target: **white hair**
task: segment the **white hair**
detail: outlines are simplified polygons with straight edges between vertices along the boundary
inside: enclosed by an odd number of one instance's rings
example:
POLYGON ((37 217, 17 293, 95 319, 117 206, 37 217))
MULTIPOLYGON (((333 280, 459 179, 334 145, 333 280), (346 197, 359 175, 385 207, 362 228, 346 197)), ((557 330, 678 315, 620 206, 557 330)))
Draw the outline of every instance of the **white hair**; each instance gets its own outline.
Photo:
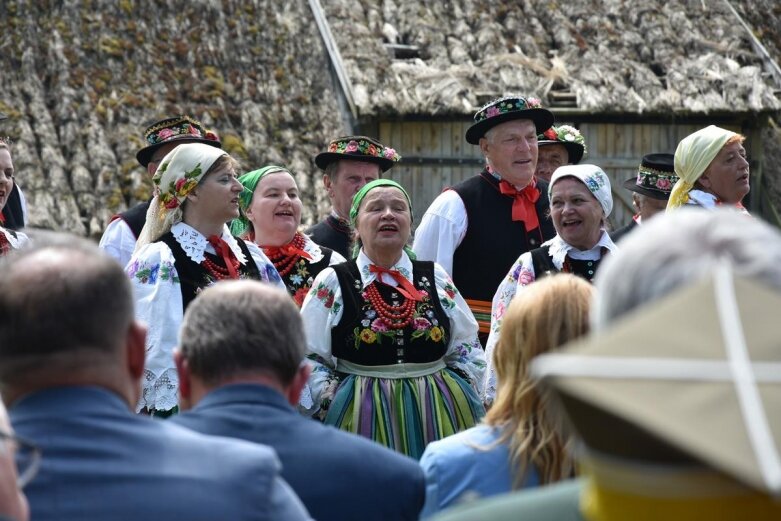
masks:
POLYGON ((606 257, 595 278, 596 294, 591 316, 593 329, 598 330, 606 328, 623 315, 678 288, 694 283, 709 275, 718 263, 728 261, 736 275, 751 278, 781 291, 781 233, 764 222, 729 209, 706 210, 682 208, 673 212, 658 215, 623 239, 619 250, 606 257))

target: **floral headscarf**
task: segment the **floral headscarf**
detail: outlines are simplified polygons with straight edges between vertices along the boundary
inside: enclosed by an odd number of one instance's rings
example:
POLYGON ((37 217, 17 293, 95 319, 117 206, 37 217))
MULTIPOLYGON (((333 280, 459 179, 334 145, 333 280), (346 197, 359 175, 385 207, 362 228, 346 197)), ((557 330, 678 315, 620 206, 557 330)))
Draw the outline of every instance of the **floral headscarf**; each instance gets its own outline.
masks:
POLYGON ((609 179, 603 170, 595 165, 583 164, 581 165, 568 165, 557 168, 553 174, 548 189, 548 194, 550 198, 554 184, 560 179, 564 177, 574 177, 581 181, 588 189, 600 204, 606 217, 610 215, 613 205, 611 186, 609 179))
MULTIPOLYGON (((370 182, 363 186, 355 195, 353 199, 350 211, 350 222, 352 227, 355 228, 360 205, 364 198, 372 189, 380 187, 393 187, 399 189, 404 195, 408 203, 410 214, 410 222, 413 222, 412 204, 408 192, 398 183, 389 179, 378 179, 370 182)), ((352 257, 356 258, 360 250, 360 244, 356 243, 353 248, 352 257)), ((416 259, 415 255, 409 247, 405 245, 404 250, 411 259, 416 259)))
POLYGON ((729 139, 739 134, 716 126, 711 125, 688 136, 681 141, 676 149, 674 161, 675 171, 679 178, 672 190, 667 206, 667 210, 675 209, 686 204, 689 198, 689 192, 693 189, 696 182, 702 175, 729 139))
POLYGON ((144 245, 155 241, 170 230, 173 225, 182 221, 183 215, 181 206, 191 191, 195 188, 206 173, 220 157, 227 155, 225 151, 212 146, 200 143, 186 143, 179 145, 165 156, 158 167, 153 177, 153 183, 158 187, 158 192, 150 203, 146 218, 146 222, 137 242, 135 250, 137 251, 144 245))
POLYGON ((232 221, 230 227, 232 235, 241 237, 250 229, 251 223, 245 214, 252 201, 254 194, 256 188, 262 178, 271 173, 284 172, 293 175, 290 171, 282 167, 274 165, 268 165, 259 169, 244 174, 238 178, 244 188, 239 197, 240 216, 232 221))

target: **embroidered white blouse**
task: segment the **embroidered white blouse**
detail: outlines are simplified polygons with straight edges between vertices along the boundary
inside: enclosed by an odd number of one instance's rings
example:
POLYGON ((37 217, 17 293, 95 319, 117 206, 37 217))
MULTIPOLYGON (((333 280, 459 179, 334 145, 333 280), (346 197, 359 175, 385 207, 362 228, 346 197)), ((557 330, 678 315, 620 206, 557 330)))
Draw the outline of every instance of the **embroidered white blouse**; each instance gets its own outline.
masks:
POLYGON ((123 268, 127 265, 132 256, 136 243, 136 238, 129 226, 123 219, 118 218, 109 223, 102 236, 99 243, 99 247, 109 255, 117 260, 123 268))
MULTIPOLYGON (((326 365, 310 360, 313 370, 307 387, 302 394, 301 407, 310 413, 316 412, 321 402, 321 396, 330 375, 338 363, 331 350, 331 329, 339 324, 343 314, 342 295, 336 272, 331 268, 326 268, 317 276, 309 293, 305 299, 301 311, 309 353, 317 355, 326 365)), ((478 326, 466 303, 442 267, 435 263, 435 285, 441 305, 450 322, 450 337, 446 353, 443 360, 447 366, 459 369, 468 375, 477 393, 482 389, 485 370, 485 358, 477 337, 478 326)), ((377 278, 377 274, 371 273, 368 268, 372 262, 361 249, 356 261, 361 276, 362 290, 377 278)), ((402 253, 401 259, 390 269, 397 270, 412 283, 412 262, 406 253, 402 253)), ((386 274, 381 274, 381 282, 397 287, 396 281, 386 274)))
MULTIPOLYGON (((126 272, 131 279, 136 303, 136 318, 148 325, 146 344, 146 360, 141 398, 136 407, 137 411, 143 408, 162 410, 170 410, 178 404, 178 377, 173 359, 173 350, 177 343, 179 330, 184 315, 182 294, 173 254, 164 242, 159 241, 144 245, 131 259, 126 268, 126 272)), ((246 243, 252 259, 245 257, 236 240, 225 225, 221 236, 243 266, 249 261, 256 262, 262 281, 285 288, 274 266, 256 244, 246 243)), ((190 259, 197 263, 203 261, 205 252, 215 254, 214 249, 203 234, 181 221, 172 227, 171 232, 190 259)))
MULTIPOLYGON (((496 377, 492 362, 493 353, 501 331, 502 318, 508 306, 517 293, 536 279, 531 252, 525 252, 516 261, 500 284, 493 298, 492 307, 490 332, 486 345, 486 356, 488 368, 484 398, 486 403, 492 403, 496 393, 496 377)), ((568 254, 572 259, 583 260, 597 260, 601 258, 602 247, 613 253, 618 248, 604 229, 600 238, 594 247, 588 250, 578 250, 564 241, 558 234, 541 246, 550 246, 549 251, 553 265, 559 270, 561 269, 568 254)))

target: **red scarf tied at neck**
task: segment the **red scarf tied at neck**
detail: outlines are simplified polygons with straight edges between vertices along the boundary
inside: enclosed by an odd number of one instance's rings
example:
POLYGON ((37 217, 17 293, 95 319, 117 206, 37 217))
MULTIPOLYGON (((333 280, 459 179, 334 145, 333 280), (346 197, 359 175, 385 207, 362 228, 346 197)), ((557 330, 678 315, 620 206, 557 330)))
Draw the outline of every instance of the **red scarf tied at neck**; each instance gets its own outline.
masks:
POLYGON ((540 196, 540 192, 536 187, 536 182, 533 181, 520 191, 504 179, 499 182, 499 189, 502 194, 513 198, 512 211, 512 221, 523 221, 527 232, 539 227, 539 222, 535 205, 540 196))
POLYGON ((418 302, 423 300, 424 295, 412 285, 412 283, 403 276, 399 271, 385 268, 371 264, 369 264, 369 271, 372 273, 377 274, 377 281, 382 282, 380 277, 383 273, 387 274, 396 281, 398 285, 396 288, 401 294, 407 298, 418 302))
POLYGON ((216 235, 212 235, 207 238, 209 243, 213 246, 218 256, 222 258, 230 276, 233 279, 238 279, 239 275, 234 260, 235 256, 227 243, 220 237, 216 235))

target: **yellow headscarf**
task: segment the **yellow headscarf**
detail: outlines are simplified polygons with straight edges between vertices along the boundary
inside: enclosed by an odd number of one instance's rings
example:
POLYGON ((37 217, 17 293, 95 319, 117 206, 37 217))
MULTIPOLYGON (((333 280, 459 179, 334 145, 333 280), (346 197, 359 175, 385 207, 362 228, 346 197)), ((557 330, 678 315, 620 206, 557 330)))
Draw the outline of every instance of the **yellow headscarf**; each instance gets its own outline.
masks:
POLYGON ((686 204, 689 198, 688 194, 713 160, 730 138, 738 134, 716 126, 711 125, 684 138, 678 145, 674 157, 674 169, 679 178, 672 190, 667 206, 667 211, 677 208, 686 204))

